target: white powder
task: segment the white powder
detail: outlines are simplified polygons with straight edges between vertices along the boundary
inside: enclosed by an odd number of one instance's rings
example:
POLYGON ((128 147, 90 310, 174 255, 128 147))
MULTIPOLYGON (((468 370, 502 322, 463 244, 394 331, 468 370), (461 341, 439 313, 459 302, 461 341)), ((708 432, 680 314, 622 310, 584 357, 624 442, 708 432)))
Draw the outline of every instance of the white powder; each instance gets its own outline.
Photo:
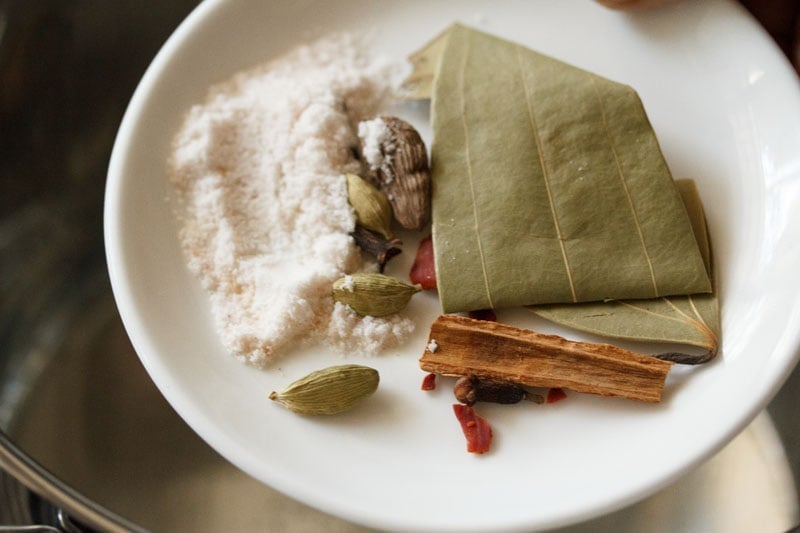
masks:
POLYGON ((343 275, 362 269, 360 254, 349 235, 356 221, 348 200, 344 173, 361 170, 351 151, 359 142, 353 125, 375 114, 405 74, 401 67, 369 55, 360 40, 346 35, 326 38, 296 50, 272 62, 234 76, 230 81, 212 88, 205 103, 192 108, 176 138, 169 168, 181 227, 180 237, 189 266, 209 293, 213 316, 225 347, 235 355, 259 366, 306 340, 328 342, 340 350, 350 352, 375 352, 398 344, 413 330, 413 322, 399 315, 386 319, 360 318, 347 307, 332 302, 331 283, 343 275))
POLYGON ((342 285, 341 284, 342 289, 347 290, 345 291, 353 292, 354 290, 354 279, 351 275, 348 275, 344 276, 344 281, 342 285))
POLYGON ((379 117, 373 119, 360 122, 358 128, 358 135, 361 140, 363 156, 371 170, 376 170, 381 169, 384 174, 385 183, 390 183, 394 179, 389 156, 393 154, 395 147, 394 143, 395 139, 392 132, 383 120, 379 117))
POLYGON ((429 343, 427 344, 426 348, 429 352, 434 353, 438 350, 438 344, 435 339, 431 339, 429 343))

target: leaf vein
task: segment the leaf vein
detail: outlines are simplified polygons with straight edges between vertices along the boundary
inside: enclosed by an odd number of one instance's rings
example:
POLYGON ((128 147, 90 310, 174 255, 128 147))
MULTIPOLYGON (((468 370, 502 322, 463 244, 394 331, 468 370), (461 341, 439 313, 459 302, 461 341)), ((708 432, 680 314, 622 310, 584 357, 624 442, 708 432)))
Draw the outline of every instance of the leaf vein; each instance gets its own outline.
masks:
POLYGON ((706 335, 708 339, 709 347, 714 347, 714 351, 718 343, 718 338, 716 332, 710 327, 701 314, 697 308, 695 304, 694 300, 690 294, 688 300, 694 314, 702 327, 702 330, 706 335))
POLYGON ((629 209, 633 217, 639 240, 646 260, 654 291, 654 297, 659 297, 659 291, 652 260, 647 247, 637 210, 634 203, 624 175, 615 144, 611 135, 606 114, 605 103, 600 93, 597 88, 594 74, 589 73, 589 79, 593 88, 594 93, 598 102, 605 131, 609 141, 620 180, 625 194, 629 209))
MULTIPOLYGON (((683 324, 687 322, 680 318, 661 313, 658 313, 622 300, 613 300, 621 304, 640 312, 668 320, 671 320, 683 324)), ((661 299, 669 304, 674 309, 679 312, 679 311, 667 298, 663 297, 661 299)))
POLYGON ((465 140, 465 157, 472 201, 474 224, 478 249, 484 282, 489 308, 494 308, 490 289, 485 257, 480 235, 480 228, 476 198, 472 163, 471 158, 469 128, 466 119, 465 76, 470 42, 467 40, 461 64, 460 75, 461 117, 465 140))
POLYGON ((521 81, 523 85, 528 116, 533 134, 537 147, 537 152, 542 170, 551 212, 567 276, 573 303, 578 301, 570 264, 556 210, 546 165, 544 158, 542 142, 539 136, 530 98, 530 91, 523 71, 521 60, 521 51, 524 50, 520 45, 515 46, 516 56, 516 60, 521 81))
MULTIPOLYGON (((702 319, 698 320, 691 317, 680 309, 668 298, 661 298, 667 303, 679 314, 685 319, 686 323, 694 328, 708 340, 708 344, 709 350, 715 343, 716 336, 713 332, 702 319)), ((690 295, 687 296, 689 304, 694 310, 696 315, 698 314, 690 295)))

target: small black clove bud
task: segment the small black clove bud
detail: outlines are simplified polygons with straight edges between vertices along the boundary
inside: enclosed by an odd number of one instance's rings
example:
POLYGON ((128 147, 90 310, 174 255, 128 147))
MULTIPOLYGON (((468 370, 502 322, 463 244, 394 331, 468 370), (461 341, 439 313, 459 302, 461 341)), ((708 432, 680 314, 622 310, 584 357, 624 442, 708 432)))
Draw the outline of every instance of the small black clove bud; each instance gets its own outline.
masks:
POLYGON ((379 272, 383 273, 386 263, 395 256, 401 253, 399 246, 403 243, 398 238, 388 239, 382 235, 357 224, 354 231, 351 234, 357 246, 367 253, 375 257, 377 260, 379 268, 379 272))
POLYGON ((473 375, 470 375, 459 378, 454 387, 454 392, 456 399, 460 402, 470 406, 477 402, 490 402, 504 404, 514 404, 519 402, 526 397, 526 393, 525 389, 513 383, 496 381, 482 380, 473 375))

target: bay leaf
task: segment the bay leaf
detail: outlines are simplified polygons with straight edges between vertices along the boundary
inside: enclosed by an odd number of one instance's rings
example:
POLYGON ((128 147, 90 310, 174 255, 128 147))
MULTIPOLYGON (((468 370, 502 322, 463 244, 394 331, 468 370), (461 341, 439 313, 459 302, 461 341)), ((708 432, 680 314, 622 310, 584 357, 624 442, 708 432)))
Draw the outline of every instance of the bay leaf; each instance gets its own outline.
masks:
POLYGON ((711 286, 691 224, 637 93, 631 88, 490 35, 455 24, 435 46, 442 46, 432 89, 432 229, 439 294, 444 313, 533 304, 635 299, 710 292, 711 286))
POLYGON ((404 81, 400 93, 401 97, 410 100, 423 99, 430 99, 432 95, 432 86, 449 33, 449 28, 428 42, 421 48, 408 57, 411 67, 411 72, 404 81))
MULTIPOLYGON (((693 362, 702 362, 702 358, 710 359, 717 353, 720 335, 720 321, 718 300, 715 293, 667 297, 645 300, 632 300, 536 306, 530 307, 533 312, 546 319, 575 329, 610 337, 681 344, 700 347, 708 351, 693 362)), ((677 185, 687 209, 709 276, 713 279, 713 264, 709 237, 700 197, 693 180, 677 180, 677 185)))

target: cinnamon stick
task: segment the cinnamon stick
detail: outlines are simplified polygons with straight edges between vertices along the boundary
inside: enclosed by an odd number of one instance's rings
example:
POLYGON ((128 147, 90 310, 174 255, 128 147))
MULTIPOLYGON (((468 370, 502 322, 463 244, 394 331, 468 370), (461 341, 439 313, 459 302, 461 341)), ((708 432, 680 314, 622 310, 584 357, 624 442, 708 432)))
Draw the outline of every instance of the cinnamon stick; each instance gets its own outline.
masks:
POLYGON ((474 375, 481 379, 512 382, 523 386, 571 389, 577 392, 619 397, 647 402, 659 402, 666 377, 673 363, 610 345, 572 341, 556 335, 548 335, 499 323, 472 319, 454 315, 442 315, 431 326, 429 345, 435 340, 436 351, 427 349, 420 360, 420 367, 425 371, 450 376, 474 375))

